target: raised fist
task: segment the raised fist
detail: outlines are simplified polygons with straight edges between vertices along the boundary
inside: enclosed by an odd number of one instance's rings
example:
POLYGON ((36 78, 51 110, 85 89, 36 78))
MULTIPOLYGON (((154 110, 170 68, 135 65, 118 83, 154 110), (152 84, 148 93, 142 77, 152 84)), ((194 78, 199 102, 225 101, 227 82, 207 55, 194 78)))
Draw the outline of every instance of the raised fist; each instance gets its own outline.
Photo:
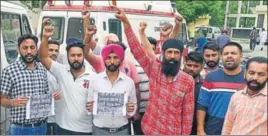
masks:
POLYGON ((175 17, 175 23, 178 24, 182 22, 183 21, 183 17, 179 14, 178 13, 175 17))
POLYGON ((141 33, 145 33, 144 32, 147 26, 147 23, 143 21, 141 22, 140 23, 139 32, 141 33))
POLYGON ((166 24, 161 30, 161 32, 162 36, 167 37, 165 36, 169 36, 173 29, 173 25, 171 24, 166 24))
POLYGON ((46 37, 50 37, 54 35, 55 34, 55 30, 53 25, 52 24, 52 20, 49 18, 45 18, 42 23, 43 23, 43 36, 46 37))
POLYGON ((89 25, 86 30, 86 35, 88 35, 92 36, 96 33, 97 29, 95 25, 89 25))

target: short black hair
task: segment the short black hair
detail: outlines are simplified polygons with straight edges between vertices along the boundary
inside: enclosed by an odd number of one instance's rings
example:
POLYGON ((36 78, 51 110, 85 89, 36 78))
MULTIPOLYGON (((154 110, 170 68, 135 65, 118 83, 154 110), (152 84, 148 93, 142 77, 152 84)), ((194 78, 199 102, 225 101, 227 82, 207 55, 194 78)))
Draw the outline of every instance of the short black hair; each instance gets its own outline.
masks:
POLYGON ((220 48, 218 44, 215 43, 217 42, 208 41, 210 42, 206 42, 203 48, 203 54, 206 49, 207 49, 219 52, 220 50, 220 48))
POLYGON ((116 44, 120 45, 123 49, 125 51, 127 47, 124 43, 120 41, 115 41, 117 42, 112 42, 108 44, 116 44))
POLYGON ((202 65, 204 62, 204 60, 201 52, 197 51, 193 51, 189 53, 185 58, 186 62, 189 60, 199 63, 202 65))
POLYGON ((48 44, 55 44, 59 46, 60 46, 60 43, 58 41, 54 40, 50 40, 49 39, 48 44))
POLYGON ((254 31, 256 28, 257 27, 253 27, 254 31))
POLYGON ((267 64, 268 59, 264 57, 261 57, 257 56, 259 57, 254 57, 249 59, 246 64, 246 70, 248 70, 248 68, 250 64, 250 63, 254 62, 263 63, 267 64))
POLYGON ((18 39, 18 46, 20 46, 20 45, 23 41, 27 39, 32 39, 35 43, 37 47, 38 39, 35 35, 31 34, 23 34, 25 35, 21 35, 18 39))
POLYGON ((157 40, 155 38, 151 37, 147 37, 148 41, 156 47, 157 43, 157 40))
POLYGON ((235 42, 229 42, 223 46, 221 50, 221 54, 222 54, 225 47, 230 46, 236 46, 239 50, 241 54, 243 50, 241 45, 239 43, 235 42))
POLYGON ((84 45, 82 41, 74 38, 71 38, 66 41, 67 42, 66 51, 69 52, 70 48, 74 47, 78 47, 82 49, 83 50, 84 49, 84 45))

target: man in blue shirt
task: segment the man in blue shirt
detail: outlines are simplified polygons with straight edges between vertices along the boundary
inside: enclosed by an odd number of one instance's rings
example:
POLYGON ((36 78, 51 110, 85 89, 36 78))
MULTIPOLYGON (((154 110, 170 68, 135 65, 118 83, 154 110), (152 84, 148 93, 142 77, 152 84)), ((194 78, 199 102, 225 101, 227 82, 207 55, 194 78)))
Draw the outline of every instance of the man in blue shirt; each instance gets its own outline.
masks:
POLYGON ((222 30, 222 34, 217 38, 216 43, 217 44, 221 47, 219 48, 221 48, 226 44, 231 41, 230 38, 227 34, 228 33, 227 30, 222 30))
POLYGON ((221 53, 222 62, 224 67, 208 74, 203 82, 202 86, 200 90, 199 95, 197 109, 197 135, 220 135, 221 133, 225 115, 227 111, 229 102, 232 94, 244 88, 245 86, 244 74, 244 70, 240 66, 242 58, 242 48, 240 44, 235 42, 229 42, 222 48, 221 53))

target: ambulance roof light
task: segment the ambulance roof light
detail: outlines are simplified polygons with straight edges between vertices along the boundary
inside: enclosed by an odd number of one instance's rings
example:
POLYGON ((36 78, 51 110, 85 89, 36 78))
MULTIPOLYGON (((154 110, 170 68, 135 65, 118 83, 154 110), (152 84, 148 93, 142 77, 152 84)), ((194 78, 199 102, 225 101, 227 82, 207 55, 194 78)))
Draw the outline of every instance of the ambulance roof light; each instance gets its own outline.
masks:
POLYGON ((47 2, 49 6, 53 6, 55 1, 53 0, 48 0, 47 2))
POLYGON ((84 0, 84 5, 89 6, 91 6, 93 2, 92 0, 84 0))
POLYGON ((67 5, 71 5, 71 2, 73 1, 69 0, 65 0, 65 4, 67 5))

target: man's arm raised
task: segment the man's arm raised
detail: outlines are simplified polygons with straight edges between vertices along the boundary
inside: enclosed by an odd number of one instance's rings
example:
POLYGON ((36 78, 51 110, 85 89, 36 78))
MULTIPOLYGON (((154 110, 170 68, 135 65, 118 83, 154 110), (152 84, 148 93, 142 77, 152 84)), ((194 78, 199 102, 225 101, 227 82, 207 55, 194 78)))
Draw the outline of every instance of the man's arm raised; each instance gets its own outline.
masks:
POLYGON ((143 45, 143 47, 148 56, 154 59, 156 59, 156 56, 155 58, 153 47, 152 48, 151 44, 148 39, 145 33, 145 30, 147 26, 147 23, 143 21, 141 22, 140 23, 139 32, 140 34, 141 42, 143 45))
POLYGON ((52 62, 51 58, 49 57, 48 50, 48 43, 49 37, 51 37, 55 32, 54 26, 51 25, 51 19, 47 18, 46 17, 43 21, 43 31, 41 44, 40 49, 40 58, 41 62, 45 67, 48 70, 50 70, 52 62))
POLYGON ((180 14, 177 14, 175 17, 175 26, 171 35, 170 36, 171 39, 176 39, 179 35, 181 25, 183 18, 180 14))
POLYGON ((93 39, 93 35, 96 33, 97 29, 95 25, 90 25, 90 13, 87 11, 83 11, 85 12, 82 12, 83 23, 84 31, 84 40, 83 42, 85 46, 83 51, 85 58, 94 68, 97 73, 101 72, 103 70, 103 66, 100 57, 96 55, 91 52, 90 53, 90 49, 92 49, 96 48, 91 45, 93 43, 91 42, 93 39))

